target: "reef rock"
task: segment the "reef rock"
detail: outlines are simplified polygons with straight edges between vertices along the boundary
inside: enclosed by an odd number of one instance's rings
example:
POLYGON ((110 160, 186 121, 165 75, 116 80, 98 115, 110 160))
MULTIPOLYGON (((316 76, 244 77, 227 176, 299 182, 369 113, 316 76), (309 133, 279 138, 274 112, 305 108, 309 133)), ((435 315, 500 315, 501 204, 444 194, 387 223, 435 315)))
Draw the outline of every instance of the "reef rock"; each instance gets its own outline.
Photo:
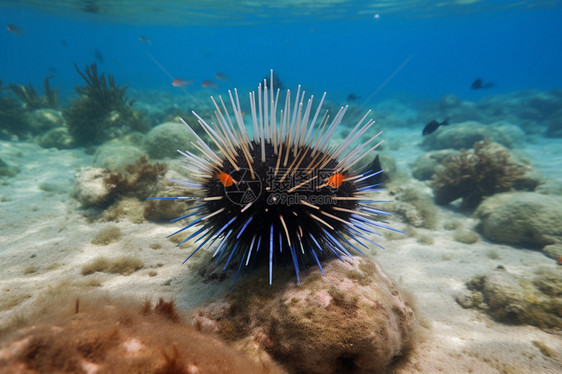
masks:
POLYGON ((64 120, 61 112, 53 109, 43 108, 33 110, 30 114, 30 123, 32 127, 32 131, 37 134, 55 128, 64 127, 64 120))
POLYGON ((48 130, 43 136, 41 136, 37 139, 37 143, 43 148, 69 149, 75 147, 74 142, 71 136, 66 127, 59 127, 48 130))
POLYGON ((102 207, 108 202, 112 188, 104 181, 110 176, 110 171, 106 169, 87 167, 79 169, 75 176, 75 182, 72 196, 80 202, 84 208, 93 207, 102 207))
POLYGON ((453 123, 449 126, 442 127, 433 133, 423 138, 422 143, 422 148, 435 150, 451 148, 454 149, 465 149, 472 148, 474 143, 488 139, 509 148, 521 143, 525 137, 524 133, 518 126, 502 121, 486 125, 473 121, 467 121, 459 123, 453 123))
POLYGON ((444 159, 451 155, 459 155, 461 154, 458 150, 447 149, 443 150, 429 152, 422 155, 417 158, 411 166, 412 173, 413 177, 419 180, 428 180, 432 179, 434 175, 436 170, 441 164, 444 159))
POLYGON ((200 333, 185 323, 175 309, 173 303, 160 300, 154 307, 148 302, 142 307, 134 309, 129 306, 102 303, 84 307, 82 300, 77 300, 75 305, 66 305, 66 310, 74 310, 76 314, 59 317, 57 323, 36 323, 19 330, 9 340, 7 335, 2 336, 4 341, 0 346, 0 372, 29 374, 36 373, 95 373, 198 374, 281 374, 286 373, 273 363, 253 360, 214 337, 200 333))
POLYGON ((143 146, 151 158, 160 159, 167 157, 173 158, 181 156, 176 150, 184 150, 192 148, 191 143, 195 141, 193 136, 183 124, 172 122, 166 122, 155 127, 146 134, 143 144, 143 146))
POLYGON ((221 308, 224 313, 217 315, 216 307, 200 310, 195 319, 203 321, 217 331, 217 326, 208 320, 216 320, 219 332, 227 338, 241 341, 248 346, 248 340, 253 341, 291 372, 324 374, 335 373, 384 373, 395 359, 406 354, 412 345, 416 323, 414 310, 379 266, 365 258, 346 259, 342 261, 334 259, 324 264, 324 277, 318 269, 312 269, 303 275, 303 282, 298 286, 292 278, 282 289, 269 287, 256 290, 266 281, 253 279, 251 284, 239 285, 228 301, 231 307, 225 308, 223 304, 221 308))
POLYGON ((484 200, 475 211, 475 216, 481 220, 480 230, 484 236, 493 241, 536 249, 541 249, 545 246, 562 240, 562 196, 552 196, 529 192, 520 192, 518 193, 504 193, 495 195, 484 200))
POLYGON ((539 269, 532 280, 525 276, 515 275, 504 270, 496 269, 485 275, 476 277, 467 283, 467 287, 472 293, 457 297, 457 302, 464 307, 475 307, 483 310, 497 320, 508 323, 535 325, 542 328, 562 328, 562 278, 559 270, 551 269, 539 269))
POLYGON ((119 142, 105 143, 97 148, 94 157, 93 163, 95 167, 110 169, 114 171, 119 170, 124 170, 126 166, 134 162, 140 158, 146 155, 144 151, 133 145, 118 143, 119 142))

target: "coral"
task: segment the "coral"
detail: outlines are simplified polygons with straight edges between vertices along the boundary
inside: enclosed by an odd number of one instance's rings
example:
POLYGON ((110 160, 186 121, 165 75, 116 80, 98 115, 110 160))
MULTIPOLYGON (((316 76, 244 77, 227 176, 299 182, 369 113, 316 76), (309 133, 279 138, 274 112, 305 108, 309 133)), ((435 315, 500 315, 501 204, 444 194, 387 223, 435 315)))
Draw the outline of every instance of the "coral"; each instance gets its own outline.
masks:
POLYGON ((143 200, 150 196, 155 188, 159 179, 166 173, 167 165, 160 163, 149 163, 146 157, 143 156, 134 163, 126 166, 122 172, 118 171, 113 172, 107 169, 93 168, 83 168, 79 170, 75 177, 75 183, 73 195, 83 206, 87 208, 91 207, 101 209, 106 208, 124 198, 134 198, 139 200, 143 200))
POLYGON ((254 275, 261 277, 266 275, 253 273, 246 286, 237 288, 225 303, 215 303, 197 313, 194 317, 195 325, 202 329, 208 329, 254 350, 258 347, 269 354, 293 373, 384 373, 400 357, 406 355, 413 343, 416 320, 411 304, 403 297, 378 265, 364 258, 356 258, 343 260, 333 259, 324 265, 325 276, 321 275, 319 270, 311 269, 300 286, 288 281, 282 286, 264 286, 254 275))
POLYGON ((176 310, 173 301, 160 300, 155 306, 148 302, 142 307, 125 306, 123 302, 119 303, 96 300, 96 304, 81 299, 61 306, 68 310, 56 318, 52 316, 28 325, 9 335, 3 335, 3 343, 0 350, 0 372, 29 374, 38 373, 108 373, 131 374, 135 373, 156 374, 223 374, 283 374, 283 370, 270 362, 256 362, 215 338, 202 334, 186 324, 176 310))
POLYGON ((124 172, 112 172, 103 180, 110 191, 110 200, 115 201, 123 196, 134 197, 143 200, 151 195, 159 178, 165 174, 167 167, 164 163, 156 163, 152 164, 148 162, 147 158, 143 156, 138 159, 134 164, 127 165, 124 172))
POLYGON ((443 168, 437 169, 433 179, 430 184, 433 189, 436 203, 444 205, 462 197, 462 207, 466 209, 474 209, 485 197, 501 192, 508 191, 516 186, 517 182, 523 178, 529 167, 520 163, 515 162, 508 151, 503 146, 487 141, 475 142, 473 150, 464 151, 459 155, 450 155, 442 161, 443 168))
POLYGON ((108 74, 107 81, 104 74, 98 75, 96 64, 88 65, 82 73, 75 64, 75 68, 86 83, 86 86, 77 86, 76 90, 81 96, 62 111, 70 133, 77 145, 84 145, 99 144, 105 141, 133 131, 147 132, 150 126, 140 113, 132 108, 134 101, 130 101, 125 94, 128 86, 120 87, 115 85, 114 77, 108 74))
POLYGON ((9 84, 9 88, 24 104, 25 109, 30 110, 41 108, 46 108, 57 109, 59 104, 58 99, 58 89, 53 89, 50 87, 49 80, 53 78, 53 74, 44 78, 44 84, 45 96, 40 98, 31 82, 26 86, 22 84, 9 84))
POLYGON ((516 275, 500 269, 496 269, 485 275, 478 276, 467 283, 467 288, 473 292, 457 298, 458 303, 464 307, 475 307, 484 310, 494 318, 500 321, 513 324, 528 324, 537 326, 544 329, 549 328, 562 328, 562 279, 556 270, 550 269, 546 270, 542 269, 537 270, 532 280, 527 276, 516 275))
POLYGON ((481 220, 479 229, 486 238, 496 242, 521 246, 540 250, 545 246, 551 245, 562 241, 562 197, 546 195, 532 192, 515 192, 513 193, 502 193, 486 199, 475 211, 475 216, 481 220))

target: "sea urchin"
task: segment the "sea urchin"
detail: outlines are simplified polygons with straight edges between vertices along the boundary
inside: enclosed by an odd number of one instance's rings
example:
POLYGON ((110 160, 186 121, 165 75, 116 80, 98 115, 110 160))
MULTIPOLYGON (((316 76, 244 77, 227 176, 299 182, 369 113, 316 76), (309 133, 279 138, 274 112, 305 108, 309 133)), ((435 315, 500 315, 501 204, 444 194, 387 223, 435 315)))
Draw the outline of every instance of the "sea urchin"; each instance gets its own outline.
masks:
POLYGON ((375 120, 369 119, 370 110, 365 114, 339 145, 331 147, 330 140, 347 111, 347 106, 340 109, 333 118, 321 111, 325 93, 313 112, 313 95, 304 103, 305 92, 298 86, 295 102, 291 105, 291 91, 287 90, 284 105, 279 100, 280 90, 275 90, 265 79, 256 92, 249 93, 250 108, 253 130, 251 135, 247 130, 237 91, 228 92, 233 114, 229 114, 226 104, 220 96, 218 102, 211 96, 215 108, 214 117, 209 123, 193 111, 199 123, 215 147, 215 152, 185 121, 181 120, 197 141, 192 144, 200 151, 199 155, 186 151, 177 151, 186 157, 193 181, 177 181, 195 187, 201 192, 194 196, 168 197, 154 199, 186 199, 195 201, 190 213, 173 221, 194 217, 194 221, 169 236, 177 234, 191 228, 195 231, 178 245, 194 238, 197 246, 184 262, 205 246, 211 246, 217 241, 213 257, 226 268, 231 264, 238 266, 234 283, 242 267, 268 261, 270 285, 272 281, 273 264, 292 263, 299 283, 299 268, 315 262, 323 273, 320 259, 331 254, 340 257, 350 255, 348 247, 361 252, 351 240, 366 248, 362 240, 374 243, 365 234, 376 233, 376 228, 391 228, 376 218, 389 213, 368 206, 379 201, 370 200, 367 193, 376 189, 377 185, 368 186, 366 181, 383 170, 355 171, 354 166, 383 142, 377 140, 381 131, 367 141, 357 145, 357 140, 373 126, 375 120))

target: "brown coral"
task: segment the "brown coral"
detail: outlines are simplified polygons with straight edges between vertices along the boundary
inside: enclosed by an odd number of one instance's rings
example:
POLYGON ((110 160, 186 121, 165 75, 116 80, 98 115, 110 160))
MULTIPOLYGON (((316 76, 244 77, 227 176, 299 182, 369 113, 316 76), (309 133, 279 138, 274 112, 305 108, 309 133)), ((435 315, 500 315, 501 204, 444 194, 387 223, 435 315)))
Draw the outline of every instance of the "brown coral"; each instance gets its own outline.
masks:
POLYGON ((509 190, 515 187, 517 181, 523 177, 528 167, 514 161, 510 155, 509 151, 501 145, 486 140, 474 143, 474 150, 464 150, 460 155, 454 154, 447 157, 442 161, 442 168, 438 169, 430 184, 433 188, 436 204, 447 204, 462 197, 462 207, 466 209, 473 209, 482 201, 484 197, 509 190))

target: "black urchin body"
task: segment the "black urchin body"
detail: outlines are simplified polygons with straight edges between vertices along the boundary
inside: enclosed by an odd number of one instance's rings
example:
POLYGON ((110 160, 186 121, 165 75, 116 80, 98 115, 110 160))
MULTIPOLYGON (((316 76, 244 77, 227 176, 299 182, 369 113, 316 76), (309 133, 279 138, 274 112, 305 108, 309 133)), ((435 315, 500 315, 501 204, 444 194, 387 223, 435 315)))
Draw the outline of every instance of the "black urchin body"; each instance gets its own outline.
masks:
MULTIPOLYGON (((239 182, 227 188, 216 178, 208 180, 203 186, 207 196, 224 196, 221 200, 207 202, 202 215, 209 214, 224 208, 223 214, 215 215, 208 220, 212 231, 218 231, 228 223, 232 218, 237 217, 231 226, 236 228, 226 241, 225 247, 238 249, 231 260, 235 263, 247 260, 248 250, 244 250, 252 247, 252 240, 256 246, 259 238, 270 238, 273 226, 273 253, 279 254, 272 259, 276 263, 293 263, 293 265, 314 263, 318 257, 324 257, 323 253, 316 254, 307 249, 313 246, 319 251, 314 239, 320 244, 320 248, 328 248, 325 242, 329 240, 323 231, 328 230, 336 232, 334 236, 347 232, 344 222, 349 222, 352 213, 343 210, 353 211, 358 205, 355 200, 337 200, 333 198, 354 196, 357 189, 352 182, 344 182, 337 188, 333 188, 328 185, 322 186, 318 182, 333 174, 337 162, 322 153, 316 155, 316 160, 326 158, 330 159, 323 169, 296 170, 284 168, 275 173, 277 159, 271 143, 265 143, 266 161, 262 163, 259 158, 259 146, 253 141, 253 150, 250 154, 255 162, 253 167, 256 180, 252 179, 248 163, 241 154, 236 160, 241 169, 237 172, 227 161, 221 166, 221 170, 239 182), (323 225, 318 219, 331 221, 330 227, 323 225), (286 172, 288 176, 281 182, 279 181, 286 172), (241 211, 251 202, 251 206, 243 212, 241 211), (329 219, 326 213, 337 218, 329 219), (293 191, 294 187, 300 184, 299 188, 293 191), (251 219, 247 227, 243 225, 251 219)), ((299 161, 305 165, 311 164, 314 158, 310 149, 306 149, 303 154, 296 157, 290 152, 287 164, 292 165, 299 161)), ((258 256, 256 260, 262 260, 268 256, 258 256)))
POLYGON ((194 239, 197 246, 186 261, 204 246, 213 247, 215 260, 226 268, 234 265, 237 269, 236 278, 243 267, 267 262, 269 266, 269 281, 271 285, 274 264, 292 264, 299 282, 299 268, 315 262, 323 273, 321 259, 326 256, 349 256, 348 247, 360 251, 357 244, 367 248, 363 240, 377 245, 363 234, 376 233, 376 228, 389 228, 375 217, 389 213, 367 206, 374 202, 366 195, 378 186, 365 186, 365 181, 382 171, 353 172, 352 167, 382 142, 374 143, 380 133, 373 136, 367 142, 357 145, 355 141, 373 125, 374 120, 366 120, 369 111, 338 146, 330 146, 329 141, 344 115, 347 107, 341 109, 330 122, 327 113, 319 120, 324 95, 313 116, 312 97, 304 104, 304 94, 298 88, 294 108, 290 102, 290 91, 287 92, 284 108, 277 113, 279 92, 267 87, 265 82, 258 87, 257 102, 255 93, 250 94, 251 111, 254 133, 252 140, 247 133, 237 94, 229 94, 234 115, 230 116, 222 99, 215 106, 215 122, 210 125, 195 113, 201 125, 219 151, 220 156, 207 145, 188 124, 184 123, 197 140, 196 146, 201 152, 201 157, 187 151, 181 153, 188 158, 195 182, 182 181, 200 187, 201 196, 176 197, 197 201, 194 212, 178 219, 196 216, 192 222, 172 235, 191 228, 196 230, 181 243, 194 239))

